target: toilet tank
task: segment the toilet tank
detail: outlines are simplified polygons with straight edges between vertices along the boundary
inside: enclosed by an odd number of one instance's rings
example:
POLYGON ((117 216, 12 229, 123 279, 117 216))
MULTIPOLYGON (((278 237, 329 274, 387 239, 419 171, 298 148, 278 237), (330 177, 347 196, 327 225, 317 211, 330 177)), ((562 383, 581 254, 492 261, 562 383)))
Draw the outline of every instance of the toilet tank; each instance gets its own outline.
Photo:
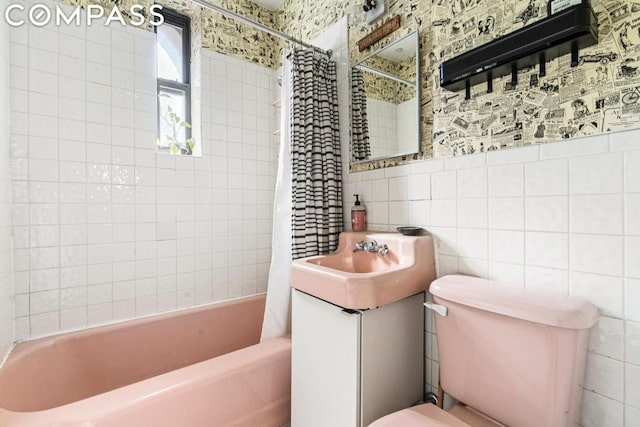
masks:
POLYGON ((448 310, 447 316, 435 315, 440 367, 440 382, 444 391, 474 409, 508 426, 527 427, 561 427, 578 425, 579 419, 589 329, 597 322, 598 312, 594 306, 582 298, 530 289, 467 276, 454 275, 443 277, 433 282, 429 290, 435 303, 446 306, 448 310))

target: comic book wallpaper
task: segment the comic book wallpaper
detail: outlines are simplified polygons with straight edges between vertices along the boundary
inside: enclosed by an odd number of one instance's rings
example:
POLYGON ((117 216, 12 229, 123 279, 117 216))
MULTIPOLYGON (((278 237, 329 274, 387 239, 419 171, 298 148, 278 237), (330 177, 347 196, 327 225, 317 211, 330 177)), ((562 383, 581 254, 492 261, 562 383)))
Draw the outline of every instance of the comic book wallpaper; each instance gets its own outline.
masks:
POLYGON ((486 85, 473 86, 471 100, 464 101, 464 92, 451 92, 440 88, 436 81, 438 64, 467 50, 547 16, 546 2, 533 0, 509 2, 496 2, 484 0, 434 0, 432 22, 434 51, 431 57, 434 64, 433 137, 434 156, 439 157, 554 141, 640 125, 640 1, 593 1, 592 6, 599 22, 599 44, 579 52, 579 65, 571 68, 569 55, 547 62, 546 77, 539 77, 537 68, 519 70, 517 86, 512 86, 510 75, 493 82, 494 93, 486 94, 486 85))
POLYGON ((420 33, 421 67, 421 150, 417 155, 355 165, 351 171, 393 166, 425 158, 450 156, 553 141, 636 126, 640 126, 640 0, 592 0, 591 4, 599 21, 599 43, 580 52, 579 66, 571 69, 569 55, 547 62, 545 78, 539 77, 537 69, 520 70, 517 85, 511 88, 509 76, 494 80, 492 94, 486 94, 486 85, 473 86, 470 101, 464 101, 464 92, 451 92, 440 88, 438 82, 438 66, 445 60, 544 18, 547 14, 547 2, 542 0, 387 0, 387 19, 400 14, 402 28, 362 53, 358 52, 356 42, 378 26, 364 23, 359 1, 318 0, 312 3, 295 0, 286 0, 278 11, 278 20, 283 30, 306 39, 311 39, 344 14, 349 14, 351 63, 418 27, 420 33))

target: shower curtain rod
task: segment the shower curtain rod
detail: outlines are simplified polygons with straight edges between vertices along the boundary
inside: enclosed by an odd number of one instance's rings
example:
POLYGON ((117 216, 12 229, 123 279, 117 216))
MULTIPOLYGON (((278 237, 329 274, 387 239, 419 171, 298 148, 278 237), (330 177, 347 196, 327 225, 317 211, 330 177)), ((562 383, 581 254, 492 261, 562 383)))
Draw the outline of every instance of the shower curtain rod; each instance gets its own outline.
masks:
POLYGON ((361 64, 357 64, 353 67, 376 74, 390 79, 413 87, 416 83, 405 80, 393 75, 377 69, 361 64))
POLYGON ((323 53, 331 57, 332 51, 330 50, 326 51, 318 47, 302 41, 265 25, 241 15, 205 0, 193 0, 191 1, 203 7, 217 12, 229 18, 240 21, 253 27, 290 42, 301 45, 305 47, 311 48, 318 52, 323 53))

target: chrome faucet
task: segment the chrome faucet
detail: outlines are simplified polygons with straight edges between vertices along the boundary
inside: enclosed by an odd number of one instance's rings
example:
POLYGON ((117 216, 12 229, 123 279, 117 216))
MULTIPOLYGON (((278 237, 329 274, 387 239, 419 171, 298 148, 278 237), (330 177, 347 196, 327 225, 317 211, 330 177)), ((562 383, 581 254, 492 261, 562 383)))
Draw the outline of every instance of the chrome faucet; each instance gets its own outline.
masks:
POLYGON ((360 241, 355 244, 353 251, 354 252, 361 251, 365 251, 367 246, 367 243, 364 241, 360 241))
POLYGON ((360 241, 356 243, 353 252, 362 251, 373 253, 377 253, 384 257, 386 256, 389 250, 386 244, 379 245, 376 240, 372 240, 368 242, 364 241, 360 241))
POLYGON ((383 258, 384 256, 385 258, 389 251, 388 247, 386 244, 383 244, 378 248, 377 253, 380 254, 383 258))
POLYGON ((368 242, 366 246, 365 251, 370 252, 377 252, 378 250, 378 244, 376 240, 372 240, 368 242))

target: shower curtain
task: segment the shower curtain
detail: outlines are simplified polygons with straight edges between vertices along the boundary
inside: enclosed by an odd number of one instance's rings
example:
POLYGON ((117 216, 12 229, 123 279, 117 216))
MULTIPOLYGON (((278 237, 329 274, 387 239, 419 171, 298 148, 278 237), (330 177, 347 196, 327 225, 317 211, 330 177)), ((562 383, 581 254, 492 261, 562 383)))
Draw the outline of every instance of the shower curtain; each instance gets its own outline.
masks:
POLYGON ((294 49, 283 61, 281 135, 280 152, 275 194, 272 256, 269 275, 267 297, 261 340, 284 335, 290 332, 290 289, 292 259, 329 252, 337 247, 338 236, 342 229, 342 201, 340 148, 336 72, 336 64, 327 57, 319 57, 311 50, 294 49))
POLYGON ((368 127, 367 110, 367 99, 364 82, 364 77, 362 71, 354 67, 352 70, 351 80, 352 96, 352 132, 351 136, 352 144, 352 153, 354 162, 368 159, 371 155, 368 127))
POLYGON ((292 256, 291 251, 291 213, 292 209, 291 188, 291 159, 289 145, 290 122, 289 117, 290 101, 289 97, 291 73, 291 63, 283 56, 283 70, 281 82, 281 130, 273 213, 272 250, 264 318, 260 341, 284 335, 290 331, 290 289, 292 256))
POLYGON ((342 211, 342 179, 339 130, 339 117, 337 93, 336 62, 324 55, 319 57, 311 50, 296 49, 292 55, 292 67, 291 136, 292 196, 293 200, 292 225, 293 240, 292 255, 294 259, 326 253, 336 249, 343 222, 342 211))

